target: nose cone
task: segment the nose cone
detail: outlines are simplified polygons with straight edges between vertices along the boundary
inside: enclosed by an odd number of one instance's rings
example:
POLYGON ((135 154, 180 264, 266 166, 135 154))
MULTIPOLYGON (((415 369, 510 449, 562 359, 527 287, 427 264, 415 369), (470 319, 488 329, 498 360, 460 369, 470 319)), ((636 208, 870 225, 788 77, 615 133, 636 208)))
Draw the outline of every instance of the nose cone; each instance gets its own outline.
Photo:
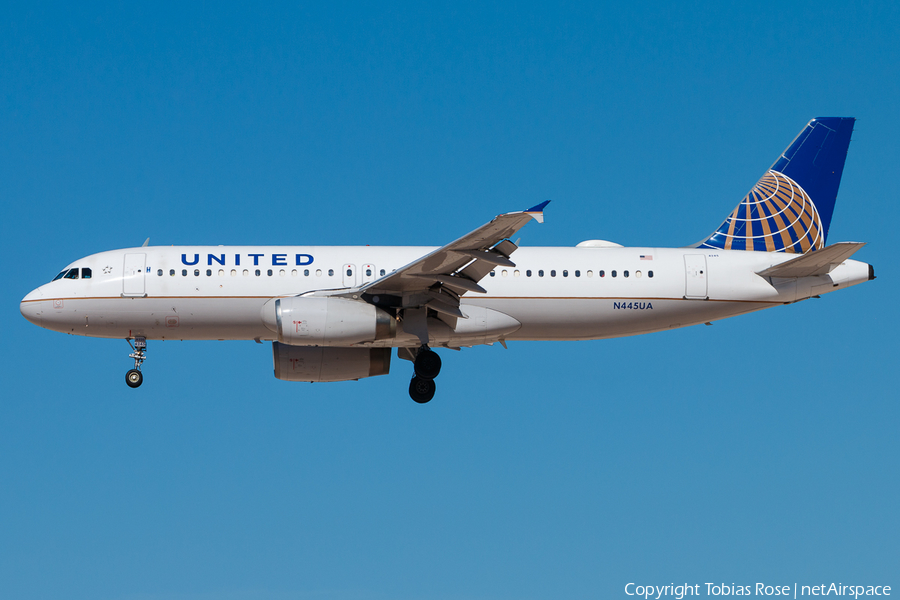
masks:
POLYGON ((43 300, 43 294, 40 287, 26 295, 20 303, 20 311, 27 320, 36 325, 42 326, 43 300))

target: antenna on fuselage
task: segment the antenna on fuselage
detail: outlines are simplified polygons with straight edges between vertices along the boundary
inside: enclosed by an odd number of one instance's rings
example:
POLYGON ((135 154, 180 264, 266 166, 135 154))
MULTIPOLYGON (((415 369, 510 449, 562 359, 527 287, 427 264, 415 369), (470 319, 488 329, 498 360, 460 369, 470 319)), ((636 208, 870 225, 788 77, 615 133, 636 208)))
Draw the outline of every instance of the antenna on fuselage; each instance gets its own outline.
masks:
POLYGON ((148 237, 144 242, 141 247, 147 247, 149 244, 150 238, 148 237))

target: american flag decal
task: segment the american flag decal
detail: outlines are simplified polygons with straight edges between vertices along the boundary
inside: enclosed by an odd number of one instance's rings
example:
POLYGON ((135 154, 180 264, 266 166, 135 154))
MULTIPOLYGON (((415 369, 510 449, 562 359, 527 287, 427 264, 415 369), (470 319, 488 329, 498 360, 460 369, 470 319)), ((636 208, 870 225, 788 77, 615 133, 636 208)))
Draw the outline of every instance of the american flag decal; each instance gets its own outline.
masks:
POLYGON ((653 260, 653 256, 651 255, 640 255, 640 260, 653 260))

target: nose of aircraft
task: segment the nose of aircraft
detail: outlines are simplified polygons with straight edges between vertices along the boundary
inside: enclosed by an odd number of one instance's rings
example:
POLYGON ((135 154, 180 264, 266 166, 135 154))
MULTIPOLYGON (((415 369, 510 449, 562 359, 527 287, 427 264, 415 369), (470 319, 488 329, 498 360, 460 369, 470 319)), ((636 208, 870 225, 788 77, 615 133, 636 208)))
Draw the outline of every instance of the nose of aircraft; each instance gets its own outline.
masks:
POLYGON ((32 323, 39 326, 42 326, 43 298, 43 294, 41 288, 37 288, 24 297, 20 303, 20 311, 25 318, 32 323))

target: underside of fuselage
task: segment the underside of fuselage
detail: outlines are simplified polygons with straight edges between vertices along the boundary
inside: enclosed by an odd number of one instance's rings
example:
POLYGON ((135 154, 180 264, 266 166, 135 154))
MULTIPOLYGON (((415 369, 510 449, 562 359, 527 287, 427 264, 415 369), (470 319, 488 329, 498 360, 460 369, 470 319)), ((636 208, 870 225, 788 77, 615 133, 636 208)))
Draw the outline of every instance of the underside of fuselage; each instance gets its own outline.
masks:
MULTIPOLYGON (((479 333, 457 333, 437 312, 428 317, 431 346, 461 347, 502 341, 551 341, 605 339, 655 332, 723 319, 780 304, 780 302, 746 301, 712 301, 658 298, 574 298, 556 299, 496 298, 488 296, 461 303, 463 314, 478 306, 510 317, 518 324, 492 331, 487 325, 479 333)), ((267 299, 231 298, 170 299, 146 298, 81 299, 67 298, 30 302, 26 310, 29 320, 46 329, 74 335, 117 339, 143 337, 149 340, 235 340, 278 341, 278 335, 263 324, 260 313, 267 299)), ((402 330, 402 320, 396 335, 389 339, 348 344, 331 343, 327 346, 417 347, 421 344, 417 337, 402 330)))

